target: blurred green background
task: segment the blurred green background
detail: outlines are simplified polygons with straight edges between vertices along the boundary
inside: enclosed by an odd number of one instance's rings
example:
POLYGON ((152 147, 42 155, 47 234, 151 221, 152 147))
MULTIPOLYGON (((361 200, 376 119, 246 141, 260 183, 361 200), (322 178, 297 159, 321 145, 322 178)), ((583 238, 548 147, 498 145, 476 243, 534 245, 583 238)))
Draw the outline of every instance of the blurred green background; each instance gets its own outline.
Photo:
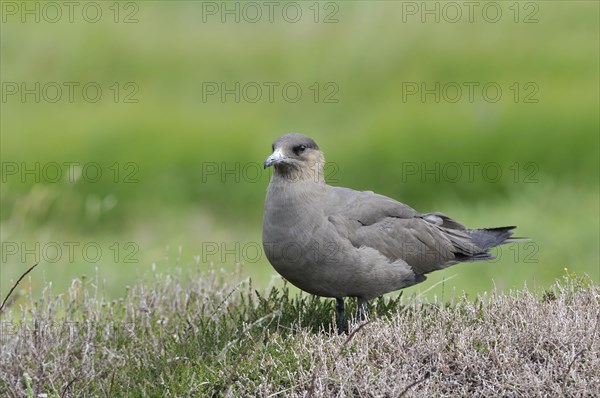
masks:
POLYGON ((567 269, 600 280, 599 235, 599 2, 582 1, 476 2, 471 10, 461 2, 286 2, 271 6, 263 2, 98 2, 100 10, 79 1, 71 16, 63 2, 60 16, 50 3, 31 1, 28 15, 23 2, 2 2, 1 51, 1 131, 2 187, 0 196, 2 255, 0 288, 3 298, 16 278, 39 257, 41 263, 18 291, 39 290, 47 280, 60 292, 79 276, 97 277, 111 297, 123 296, 127 286, 154 266, 161 270, 199 266, 232 269, 240 262, 257 287, 281 283, 259 249, 264 195, 271 174, 260 167, 275 137, 296 130, 315 138, 328 159, 327 177, 332 184, 389 195, 422 211, 442 211, 472 227, 519 225, 518 234, 531 237, 532 243, 504 246, 494 263, 461 264, 429 276, 428 282, 407 290, 447 298, 464 290, 471 295, 497 288, 546 287, 567 269))

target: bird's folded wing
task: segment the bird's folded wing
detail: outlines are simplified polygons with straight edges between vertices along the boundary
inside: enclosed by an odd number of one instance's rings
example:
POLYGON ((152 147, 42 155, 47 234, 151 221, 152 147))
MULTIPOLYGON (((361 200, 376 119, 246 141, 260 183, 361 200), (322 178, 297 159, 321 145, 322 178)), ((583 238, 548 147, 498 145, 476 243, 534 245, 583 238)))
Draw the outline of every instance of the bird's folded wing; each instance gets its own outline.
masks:
POLYGON ((449 229, 435 225, 421 218, 404 219, 394 218, 387 218, 369 226, 362 226, 353 230, 349 235, 349 239, 355 247, 367 246, 375 249, 393 261, 402 260, 412 267, 416 274, 425 274, 448 266, 472 257, 482 251, 472 243, 466 231, 449 229))
POLYGON ((387 197, 369 192, 361 192, 343 188, 332 187, 331 198, 332 207, 328 219, 335 227, 341 238, 347 239, 356 247, 369 247, 377 250, 392 261, 402 260, 412 267, 416 273, 423 274, 449 266, 477 254, 482 250, 473 244, 463 225, 440 213, 421 214, 410 207, 387 197))
POLYGON ((326 205, 326 215, 341 215, 348 219, 357 221, 363 225, 371 225, 386 217, 409 218, 421 215, 410 207, 391 198, 368 191, 357 191, 346 188, 329 186, 328 196, 327 194, 328 202, 326 205))

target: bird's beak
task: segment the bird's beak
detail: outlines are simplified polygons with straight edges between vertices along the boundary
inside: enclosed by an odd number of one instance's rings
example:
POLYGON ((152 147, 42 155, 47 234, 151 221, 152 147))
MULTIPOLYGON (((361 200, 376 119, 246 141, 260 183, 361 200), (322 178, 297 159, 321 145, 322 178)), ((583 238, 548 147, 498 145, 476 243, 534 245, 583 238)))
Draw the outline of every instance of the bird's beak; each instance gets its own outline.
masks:
POLYGON ((285 160, 287 157, 282 153, 281 148, 277 148, 272 154, 272 155, 267 158, 264 163, 264 168, 270 167, 272 165, 285 160))

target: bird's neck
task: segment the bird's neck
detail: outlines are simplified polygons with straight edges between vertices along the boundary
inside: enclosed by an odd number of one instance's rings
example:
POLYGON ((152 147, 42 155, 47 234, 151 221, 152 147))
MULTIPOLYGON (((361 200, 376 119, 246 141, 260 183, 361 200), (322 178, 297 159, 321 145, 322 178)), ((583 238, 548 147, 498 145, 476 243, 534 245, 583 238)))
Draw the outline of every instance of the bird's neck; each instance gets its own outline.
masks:
POLYGON ((319 184, 325 184, 324 171, 324 162, 316 162, 311 165, 312 166, 299 168, 286 165, 277 165, 276 164, 272 182, 278 182, 295 183, 304 182, 309 183, 311 182, 319 184))

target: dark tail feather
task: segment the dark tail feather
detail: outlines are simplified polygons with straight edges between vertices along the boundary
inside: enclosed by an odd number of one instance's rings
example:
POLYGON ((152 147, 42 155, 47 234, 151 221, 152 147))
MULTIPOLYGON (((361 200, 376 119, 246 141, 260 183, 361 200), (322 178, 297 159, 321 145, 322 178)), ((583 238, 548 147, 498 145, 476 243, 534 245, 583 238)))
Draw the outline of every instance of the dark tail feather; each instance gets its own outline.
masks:
MULTIPOLYGON (((455 258, 455 262, 471 262, 491 260, 497 258, 488 251, 492 248, 500 245, 514 242, 527 241, 528 238, 512 237, 515 226, 508 226, 504 227, 489 228, 475 229, 469 229, 465 231, 470 242, 466 242, 463 235, 462 239, 458 239, 454 241, 456 251, 454 252, 455 258)), ((448 237, 452 239, 453 234, 449 234, 448 237)))
POLYGON ((516 226, 508 226, 506 227, 502 227, 478 229, 468 230, 469 237, 471 238, 472 242, 484 251, 497 246, 503 244, 524 240, 525 238, 511 238, 511 237, 516 226))

